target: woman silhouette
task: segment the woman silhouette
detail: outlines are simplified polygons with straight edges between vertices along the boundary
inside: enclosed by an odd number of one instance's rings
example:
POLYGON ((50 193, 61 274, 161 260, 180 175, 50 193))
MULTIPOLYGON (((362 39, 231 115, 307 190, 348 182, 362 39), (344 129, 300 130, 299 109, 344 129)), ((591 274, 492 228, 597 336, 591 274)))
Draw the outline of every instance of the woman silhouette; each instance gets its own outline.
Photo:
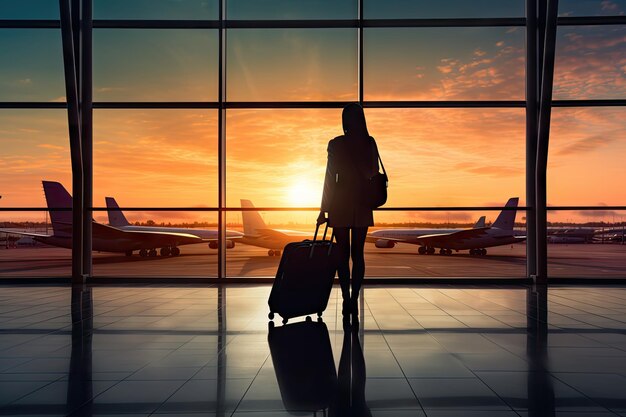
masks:
POLYGON ((378 157, 374 140, 368 133, 363 108, 357 103, 348 105, 343 109, 342 118, 344 135, 332 139, 327 146, 328 156, 320 214, 317 221, 318 225, 327 221, 333 229, 336 238, 340 261, 338 267, 338 273, 343 299, 343 314, 358 314, 358 298, 365 272, 364 247, 368 227, 373 225, 373 211, 363 201, 366 180, 378 172, 378 157), (352 292, 350 296, 350 269, 349 265, 350 255, 352 259, 352 292), (325 213, 329 213, 327 219, 325 213))

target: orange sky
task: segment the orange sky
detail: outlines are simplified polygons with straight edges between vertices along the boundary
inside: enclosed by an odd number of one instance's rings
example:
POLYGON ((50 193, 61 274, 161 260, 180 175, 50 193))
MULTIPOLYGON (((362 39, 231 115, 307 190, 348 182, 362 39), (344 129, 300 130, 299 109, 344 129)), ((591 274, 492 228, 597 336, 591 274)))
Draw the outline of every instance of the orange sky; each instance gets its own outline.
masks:
MULTIPOLYGON (((376 138, 390 177, 389 206, 475 206, 504 204, 509 197, 518 196, 525 205, 525 109, 365 109, 370 132, 376 138)), ((105 196, 115 196, 121 206, 204 207, 217 205, 217 112, 213 110, 96 110, 94 114, 94 205, 103 206, 105 196)), ((487 28, 483 30, 461 29, 444 31, 439 29, 374 30, 366 32, 365 93, 369 100, 402 99, 439 100, 524 99, 523 28, 487 28)), ((257 206, 316 206, 320 198, 328 140, 341 133, 341 110, 227 110, 227 205, 238 208, 240 198, 251 199, 257 206)), ((328 32, 293 30, 234 32, 230 38, 228 98, 232 100, 356 100, 355 31, 342 29, 328 32)), ((551 205, 619 205, 625 203, 626 108, 554 108, 549 160, 548 200, 551 205)), ((215 49, 212 35, 192 35, 177 30, 169 39, 161 30, 150 47, 143 51, 141 36, 113 48, 117 33, 102 31, 96 55, 117 69, 94 74, 97 100, 214 99, 215 83, 203 82, 213 77, 215 62, 198 54, 204 46, 215 49)), ((71 188, 66 114, 64 110, 0 110, 0 168, 0 205, 12 207, 45 205, 40 180, 58 180, 71 188)), ((626 40, 623 28, 560 28, 555 83, 555 98, 622 98, 626 90, 626 58, 621 51, 626 40)), ((24 74, 12 81, 11 99, 20 100, 19 91, 37 91, 38 76, 24 74)), ((58 89, 49 91, 46 101, 59 100, 58 89)), ((576 213, 563 213, 560 218, 585 219, 576 213)), ((456 216, 471 221, 479 214, 456 216)), ((4 217, 29 217, 22 213, 4 217)), ((412 217, 403 213, 397 220, 412 217)))

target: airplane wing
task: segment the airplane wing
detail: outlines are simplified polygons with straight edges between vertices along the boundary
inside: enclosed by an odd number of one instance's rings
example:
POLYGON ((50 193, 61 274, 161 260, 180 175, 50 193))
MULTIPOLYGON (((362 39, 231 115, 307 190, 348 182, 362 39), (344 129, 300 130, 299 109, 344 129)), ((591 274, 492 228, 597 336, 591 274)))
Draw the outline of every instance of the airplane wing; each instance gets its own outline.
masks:
POLYGON ((373 235, 368 234, 366 237, 366 242, 369 243, 376 243, 376 241, 382 240, 397 243, 420 244, 413 240, 409 240, 390 237, 373 236, 373 235))
POLYGON ((0 229, 0 233, 12 234, 17 235, 33 237, 46 238, 51 237, 51 235, 43 234, 39 233, 27 232, 17 231, 9 229, 0 229))
POLYGON ((155 247, 171 245, 179 245, 197 243, 203 243, 202 239, 193 235, 184 233, 164 232, 134 231, 129 231, 118 229, 114 227, 94 222, 93 225, 93 236, 102 239, 119 239, 129 241, 141 242, 142 245, 153 246, 155 247))
POLYGON ((423 246, 441 247, 449 245, 450 242, 460 242, 474 238, 483 236, 487 233, 488 227, 478 228, 457 231, 451 233, 435 234, 420 236, 415 239, 417 243, 423 246))

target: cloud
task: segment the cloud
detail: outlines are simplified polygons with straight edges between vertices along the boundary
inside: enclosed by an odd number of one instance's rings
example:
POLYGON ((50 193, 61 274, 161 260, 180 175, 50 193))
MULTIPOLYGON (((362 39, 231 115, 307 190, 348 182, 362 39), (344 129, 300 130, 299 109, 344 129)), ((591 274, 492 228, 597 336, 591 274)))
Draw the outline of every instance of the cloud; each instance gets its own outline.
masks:
POLYGON ((21 79, 17 80, 18 84, 23 85, 32 85, 33 83, 32 79, 30 78, 23 78, 25 79, 21 79))
POLYGON ((554 95, 555 99, 585 99, 608 98, 622 98, 626 92, 626 56, 623 52, 626 45, 626 29, 618 27, 586 27, 560 28, 557 43, 557 55, 555 65, 555 76, 554 95))
POLYGON ((44 144, 38 144, 37 147, 46 149, 55 150, 59 150, 64 151, 68 150, 68 147, 61 146, 47 143, 42 143, 44 144))
POLYGON ((127 88, 117 87, 99 87, 94 89, 95 92, 100 93, 116 92, 125 91, 126 89, 127 88))
POLYGON ((620 11, 620 9, 619 5, 609 0, 603 0, 601 3, 601 8, 603 11, 616 12, 620 11))
POLYGON ((515 176, 522 175, 525 171, 520 167, 514 167, 506 165, 479 165, 475 163, 462 162, 455 165, 455 169, 461 170, 472 174, 489 176, 496 177, 511 176, 515 176))
POLYGON ((562 147, 557 153, 557 155, 569 155, 581 153, 590 152, 608 145, 615 140, 615 137, 610 137, 604 135, 600 136, 592 136, 581 139, 569 145, 562 147))

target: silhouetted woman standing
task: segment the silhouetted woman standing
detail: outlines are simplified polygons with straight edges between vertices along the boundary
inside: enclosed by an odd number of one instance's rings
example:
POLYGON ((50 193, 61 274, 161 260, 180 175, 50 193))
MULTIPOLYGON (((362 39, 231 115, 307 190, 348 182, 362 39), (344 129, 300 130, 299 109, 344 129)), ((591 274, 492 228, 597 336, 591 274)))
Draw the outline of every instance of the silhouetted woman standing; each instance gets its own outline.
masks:
POLYGON ((343 299, 343 314, 358 314, 358 298, 365 272, 364 247, 368 227, 373 225, 373 211, 363 201, 365 181, 378 172, 378 158, 374 139, 368 133, 363 108, 357 103, 347 105, 343 110, 342 118, 344 135, 332 139, 327 146, 328 156, 321 208, 317 223, 321 224, 327 221, 334 231, 340 256, 338 272, 343 299), (350 270, 349 265, 350 255, 352 259, 352 278, 350 295, 350 270), (328 212, 328 219, 324 214, 328 212))

